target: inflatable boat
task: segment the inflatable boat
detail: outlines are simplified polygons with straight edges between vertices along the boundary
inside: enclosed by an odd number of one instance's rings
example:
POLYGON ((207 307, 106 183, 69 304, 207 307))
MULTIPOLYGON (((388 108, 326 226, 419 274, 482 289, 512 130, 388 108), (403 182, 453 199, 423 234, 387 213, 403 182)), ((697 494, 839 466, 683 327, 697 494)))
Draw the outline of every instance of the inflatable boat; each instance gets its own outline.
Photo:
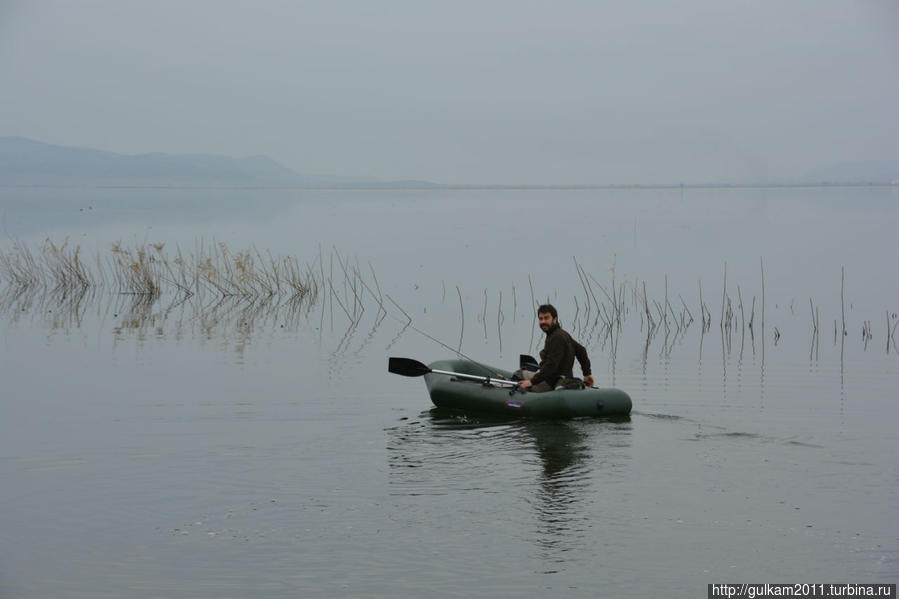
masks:
POLYGON ((404 358, 390 358, 389 372, 411 376, 423 376, 432 402, 437 407, 515 417, 552 418, 561 419, 579 417, 621 417, 630 415, 632 403, 628 394, 620 389, 609 388, 559 389, 541 393, 525 392, 517 388, 517 383, 511 380, 512 372, 466 360, 442 360, 426 365, 404 358))

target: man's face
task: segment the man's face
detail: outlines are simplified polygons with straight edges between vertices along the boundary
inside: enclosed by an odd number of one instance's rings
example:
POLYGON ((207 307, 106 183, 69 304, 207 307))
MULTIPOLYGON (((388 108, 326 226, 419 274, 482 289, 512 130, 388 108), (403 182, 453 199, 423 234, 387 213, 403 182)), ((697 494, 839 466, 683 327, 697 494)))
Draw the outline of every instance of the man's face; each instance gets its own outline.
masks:
POLYGON ((553 318, 550 313, 538 313, 538 322, 541 329, 545 332, 553 325, 557 323, 557 318, 553 318))

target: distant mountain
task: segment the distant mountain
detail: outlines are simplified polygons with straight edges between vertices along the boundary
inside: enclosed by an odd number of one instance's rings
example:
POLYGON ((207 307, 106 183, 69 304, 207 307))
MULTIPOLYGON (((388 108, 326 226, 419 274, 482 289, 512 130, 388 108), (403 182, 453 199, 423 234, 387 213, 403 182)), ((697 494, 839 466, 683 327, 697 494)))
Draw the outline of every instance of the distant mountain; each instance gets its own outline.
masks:
POLYGON ((254 156, 242 158, 199 154, 181 155, 157 153, 126 155, 89 149, 57 146, 19 137, 0 137, 0 185, 190 186, 329 187, 438 187, 426 181, 379 181, 353 177, 301 175, 266 156, 254 156))
MULTIPOLYGON (((0 137, 0 186, 51 186, 64 185, 97 186, 273 187, 358 188, 438 188, 446 186, 430 182, 414 180, 384 181, 356 177, 313 175, 298 173, 266 156, 254 156, 241 158, 199 154, 182 155, 158 153, 127 155, 84 148, 57 146, 19 137, 0 137)), ((772 181, 740 182, 739 185, 772 184, 804 185, 815 184, 886 184, 899 182, 899 161, 867 161, 837 164, 818 168, 804 175, 772 181)), ((503 188, 508 186, 488 185, 483 187, 503 188)), ((541 187, 543 186, 511 186, 517 188, 541 187)), ((466 188, 470 186, 456 185, 451 187, 466 188)), ((735 183, 719 182, 724 185, 735 183)))

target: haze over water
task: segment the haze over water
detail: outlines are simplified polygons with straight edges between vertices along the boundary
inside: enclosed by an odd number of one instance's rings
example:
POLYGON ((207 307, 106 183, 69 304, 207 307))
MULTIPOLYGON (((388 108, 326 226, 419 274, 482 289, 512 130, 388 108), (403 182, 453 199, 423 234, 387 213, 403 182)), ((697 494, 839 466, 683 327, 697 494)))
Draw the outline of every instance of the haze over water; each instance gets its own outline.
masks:
POLYGON ((645 596, 660 589, 681 597, 703 594, 707 583, 729 581, 894 582, 898 570, 896 350, 885 335, 899 309, 891 239, 897 218, 896 190, 888 188, 458 191, 0 189, 0 207, 8 251, 14 238, 38 248, 46 236, 82 245, 84 256, 107 255, 113 244, 165 243, 167 252, 215 243, 297 256, 325 273, 334 288, 300 305, 206 295, 183 300, 171 290, 150 304, 106 285, 74 303, 51 293, 17 294, 4 279, 0 305, 3 379, 0 461, 5 503, 0 520, 0 594, 13 597, 182 596, 186 597, 381 596, 645 596), (386 373, 387 356, 407 356, 427 362, 461 353, 488 364, 514 368, 521 353, 536 354, 542 346, 534 321, 530 285, 538 301, 548 298, 559 307, 562 322, 590 351, 598 384, 623 388, 634 398, 634 414, 626 421, 504 422, 433 412, 423 382, 386 373), (592 290, 625 289, 627 312, 621 331, 605 336, 574 264, 592 277, 592 290), (638 307, 645 281, 649 302, 664 302, 666 274, 671 321, 650 334, 638 307), (341 260, 393 299, 380 310, 371 293, 353 307, 352 281, 341 272, 341 260), (726 261, 728 299, 742 298, 745 316, 726 332, 719 327, 726 261), (712 320, 706 331, 699 324, 699 283, 712 320), (841 325, 841 272, 848 335, 833 335, 833 321, 841 325), (696 320, 684 330, 673 321, 686 307, 696 320), (820 331, 814 335, 808 299, 818 308, 820 331), (765 325, 761 329, 762 267, 765 275, 765 325), (754 297, 754 331, 745 327, 754 297), (873 338, 861 339, 868 321, 873 338))

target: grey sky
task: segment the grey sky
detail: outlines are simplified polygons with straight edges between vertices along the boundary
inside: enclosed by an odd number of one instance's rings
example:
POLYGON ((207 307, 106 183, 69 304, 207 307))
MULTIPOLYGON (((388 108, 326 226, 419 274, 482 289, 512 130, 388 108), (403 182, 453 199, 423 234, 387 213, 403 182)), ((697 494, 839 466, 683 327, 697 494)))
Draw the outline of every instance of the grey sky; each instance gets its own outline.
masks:
POLYGON ((706 181, 791 176, 824 164, 868 160, 899 160, 899 3, 894 0, 726 0, 558 1, 498 0, 430 2, 424 0, 237 2, 210 1, 0 0, 0 135, 19 135, 57 144, 93 147, 123 153, 161 152, 242 155, 267 154, 300 172, 434 180, 445 183, 512 183, 555 184, 706 181))

